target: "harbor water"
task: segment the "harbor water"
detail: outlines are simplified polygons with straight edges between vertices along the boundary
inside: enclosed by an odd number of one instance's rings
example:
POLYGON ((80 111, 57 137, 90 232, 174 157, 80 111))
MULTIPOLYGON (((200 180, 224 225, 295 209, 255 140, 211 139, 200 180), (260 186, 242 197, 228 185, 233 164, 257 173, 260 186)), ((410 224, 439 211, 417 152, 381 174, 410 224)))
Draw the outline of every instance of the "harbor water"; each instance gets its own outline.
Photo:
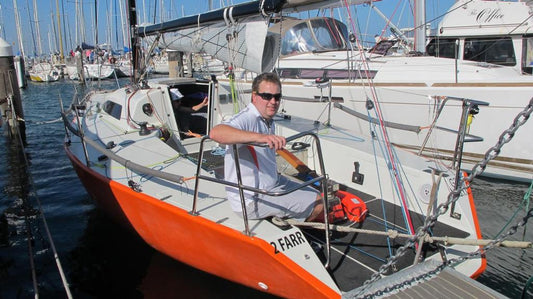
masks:
MULTIPOLYGON (((21 91, 26 123, 27 146, 23 149, 27 155, 21 155, 21 147, 12 142, 4 135, 0 136, 0 298, 32 298, 36 287, 41 298, 65 298, 66 294, 58 268, 62 270, 74 298, 269 298, 271 296, 213 276, 173 260, 155 251, 135 235, 122 229, 98 210, 83 188, 63 150, 65 131, 60 120, 60 97, 66 106, 72 99, 78 84, 72 81, 61 80, 53 83, 38 83, 30 82, 27 88, 21 91), (44 212, 45 224, 39 210, 44 212)), ((484 238, 494 238, 502 229, 506 232, 526 214, 522 204, 529 185, 505 181, 476 179, 472 185, 479 221, 484 238)), ((486 252, 487 268, 478 281, 510 298, 520 298, 527 281, 533 274, 533 249, 497 248, 486 252)), ((528 222, 525 231, 522 227, 509 239, 533 241, 533 226, 528 222)), ((102 84, 107 86, 116 85, 116 81, 110 80, 102 84)), ((525 295, 533 296, 533 285, 525 295)), ((127 80, 121 80, 120 84, 126 84, 127 80)))

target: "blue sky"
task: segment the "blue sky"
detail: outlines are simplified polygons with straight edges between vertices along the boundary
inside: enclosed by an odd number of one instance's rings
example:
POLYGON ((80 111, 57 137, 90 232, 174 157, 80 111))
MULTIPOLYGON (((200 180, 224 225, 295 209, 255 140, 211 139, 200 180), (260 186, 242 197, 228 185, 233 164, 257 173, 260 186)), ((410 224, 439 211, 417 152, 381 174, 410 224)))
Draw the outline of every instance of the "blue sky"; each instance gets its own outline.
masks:
MULTIPOLYGON (((124 45, 121 26, 122 22, 119 10, 119 2, 124 0, 97 0, 98 20, 98 25, 94 26, 95 14, 95 0, 37 0, 38 12, 38 21, 34 22, 33 0, 0 0, 0 36, 13 46, 13 50, 15 54, 19 51, 14 14, 14 1, 16 1, 21 21, 25 54, 31 56, 38 52, 36 30, 30 30, 30 24, 34 28, 38 24, 41 37, 42 55, 59 50, 56 5, 59 6, 64 54, 76 45, 76 39, 81 40, 81 33, 76 35, 76 28, 82 28, 79 24, 83 23, 85 28, 85 43, 94 44, 97 36, 99 44, 109 42, 116 48, 120 48, 124 45), (76 18, 76 2, 82 9, 84 22, 76 18), (98 26, 98 35, 94 34, 98 26)), ((160 22, 160 15, 165 20, 182 16, 196 14, 208 11, 209 0, 136 0, 137 9, 140 22, 144 21, 151 22, 160 22)), ((375 3, 377 7, 396 24, 400 27, 412 26, 411 8, 406 0, 383 0, 375 3)), ((352 17, 357 16, 359 29, 365 34, 372 36, 381 34, 386 22, 374 13, 369 16, 369 8, 365 5, 352 9, 352 17)), ((443 14, 453 1, 449 0, 427 0, 426 13, 428 21, 443 14)), ((225 5, 242 3, 249 0, 212 0, 212 4, 215 9, 225 5)), ((316 16, 316 12, 301 13, 300 17, 316 16)), ((339 10, 333 10, 333 16, 339 18, 339 10)), ((343 15, 343 21, 347 21, 343 15)))

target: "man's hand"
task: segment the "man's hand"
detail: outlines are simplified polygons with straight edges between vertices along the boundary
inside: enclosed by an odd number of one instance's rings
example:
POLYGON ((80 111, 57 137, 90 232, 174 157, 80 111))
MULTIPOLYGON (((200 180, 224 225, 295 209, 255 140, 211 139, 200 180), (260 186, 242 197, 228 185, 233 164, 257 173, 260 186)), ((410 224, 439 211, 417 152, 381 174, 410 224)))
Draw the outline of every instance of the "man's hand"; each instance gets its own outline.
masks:
POLYGON ((286 144, 286 140, 285 137, 276 135, 262 135, 258 143, 263 143, 267 144, 269 148, 273 148, 277 150, 284 148, 286 144))

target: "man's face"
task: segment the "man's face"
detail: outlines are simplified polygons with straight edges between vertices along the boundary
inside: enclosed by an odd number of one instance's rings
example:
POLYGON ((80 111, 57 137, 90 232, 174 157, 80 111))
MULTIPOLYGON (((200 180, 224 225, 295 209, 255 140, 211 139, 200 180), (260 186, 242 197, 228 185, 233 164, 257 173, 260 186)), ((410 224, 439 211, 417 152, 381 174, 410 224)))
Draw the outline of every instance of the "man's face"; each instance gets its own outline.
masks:
POLYGON ((276 100, 276 98, 272 96, 268 97, 264 99, 265 94, 275 95, 279 95, 281 91, 278 84, 266 81, 264 81, 259 84, 258 92, 252 94, 252 102, 255 106, 264 119, 270 119, 274 117, 280 105, 280 100, 276 100), (259 95, 263 93, 263 97, 259 95))

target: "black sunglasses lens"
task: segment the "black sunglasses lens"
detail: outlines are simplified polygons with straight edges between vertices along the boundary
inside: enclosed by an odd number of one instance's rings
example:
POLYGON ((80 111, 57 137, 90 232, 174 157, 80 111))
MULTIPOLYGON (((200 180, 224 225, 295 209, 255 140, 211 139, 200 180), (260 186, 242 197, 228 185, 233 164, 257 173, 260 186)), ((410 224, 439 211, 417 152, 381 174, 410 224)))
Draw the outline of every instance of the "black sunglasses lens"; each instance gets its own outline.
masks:
POLYGON ((263 100, 270 101, 273 97, 276 101, 280 101, 282 95, 280 93, 276 94, 268 93, 257 93, 263 100))

